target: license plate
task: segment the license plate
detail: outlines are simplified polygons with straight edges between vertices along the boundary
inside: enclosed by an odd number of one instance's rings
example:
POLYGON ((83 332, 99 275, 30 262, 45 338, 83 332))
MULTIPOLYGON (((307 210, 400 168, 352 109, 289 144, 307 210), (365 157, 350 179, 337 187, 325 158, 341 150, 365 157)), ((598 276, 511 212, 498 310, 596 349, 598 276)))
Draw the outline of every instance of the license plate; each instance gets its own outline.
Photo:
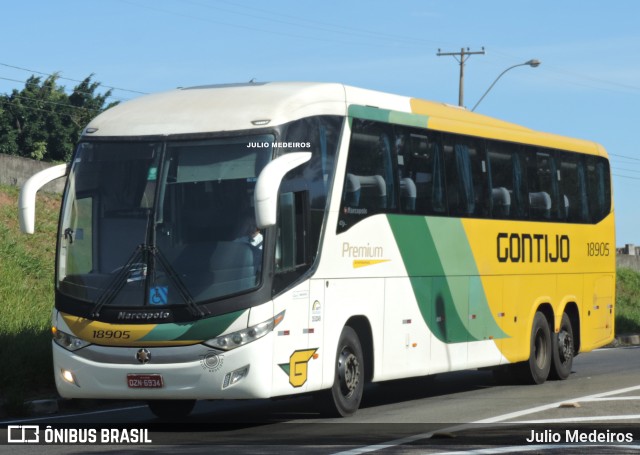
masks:
POLYGON ((164 385, 162 376, 159 374, 127 374, 127 384, 129 388, 162 388, 164 385))

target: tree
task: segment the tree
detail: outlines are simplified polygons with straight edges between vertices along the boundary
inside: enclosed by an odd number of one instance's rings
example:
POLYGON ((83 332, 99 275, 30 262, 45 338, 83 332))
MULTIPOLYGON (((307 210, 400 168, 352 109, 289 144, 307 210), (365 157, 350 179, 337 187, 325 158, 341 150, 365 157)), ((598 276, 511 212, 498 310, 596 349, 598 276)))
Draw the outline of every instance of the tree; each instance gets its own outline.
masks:
POLYGON ((26 82, 24 88, 20 91, 14 89, 11 94, 0 96, 0 153, 22 156, 40 160, 53 161, 69 161, 76 141, 85 125, 101 112, 118 103, 107 104, 107 100, 111 95, 111 90, 101 94, 97 93, 100 84, 92 80, 93 75, 89 76, 74 87, 71 94, 67 95, 64 87, 57 84, 59 76, 55 74, 43 79, 32 75, 26 82))

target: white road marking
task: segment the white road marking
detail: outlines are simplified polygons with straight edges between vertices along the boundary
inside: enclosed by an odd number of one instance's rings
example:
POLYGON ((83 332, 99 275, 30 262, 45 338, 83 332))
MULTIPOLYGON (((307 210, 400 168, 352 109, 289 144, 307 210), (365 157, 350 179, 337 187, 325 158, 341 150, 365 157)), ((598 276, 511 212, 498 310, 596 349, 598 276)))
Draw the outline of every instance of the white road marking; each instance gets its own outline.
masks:
POLYGON ((22 423, 31 422, 35 422, 44 420, 63 419, 73 417, 82 417, 92 415, 103 414, 113 412, 122 411, 126 411, 145 408, 148 406, 144 405, 141 405, 139 406, 135 406, 123 408, 116 408, 104 410, 85 412, 84 413, 72 414, 50 415, 41 417, 33 418, 29 418, 16 420, 6 421, 0 421, 0 425, 22 423))
POLYGON ((595 402, 616 401, 625 401, 636 400, 640 400, 640 396, 623 396, 621 397, 617 397, 599 398, 595 398, 587 400, 582 400, 585 402, 595 402))
POLYGON ((586 396, 577 398, 566 399, 557 402, 531 408, 498 416, 477 421, 473 423, 479 424, 503 422, 507 420, 513 419, 527 415, 559 407, 562 403, 573 402, 588 401, 594 399, 603 398, 608 396, 617 395, 634 391, 640 390, 640 385, 637 386, 634 386, 586 396))
MULTIPOLYGON (((517 424, 531 422, 518 422, 520 421, 506 422, 506 421, 556 408, 558 408, 561 404, 569 402, 580 402, 597 400, 612 396, 640 390, 640 385, 634 386, 586 396, 575 398, 566 399, 556 402, 530 408, 476 421, 471 423, 458 425, 394 440, 379 444, 357 448, 350 450, 337 453, 333 455, 358 455, 414 442, 419 440, 431 438, 435 433, 456 432, 480 426, 491 426, 491 424, 499 423, 503 422, 517 424)), ((618 417, 614 416, 606 417, 594 418, 594 421, 601 420, 612 420, 611 417, 618 417)), ((458 452, 461 453, 509 453, 507 452, 458 452)), ((638 415, 634 415, 629 418, 638 418, 638 415)), ((546 421, 543 423, 550 423, 550 421, 546 421)), ((494 450, 492 449, 482 449, 485 450, 494 450)))
MULTIPOLYGON (((610 444, 589 444, 585 445, 577 444, 553 444, 551 445, 541 445, 519 446, 502 447, 496 448, 479 449, 464 451, 444 452, 435 453, 431 455, 487 455, 539 451, 545 451, 555 449, 573 449, 578 448, 582 449, 599 448, 604 448, 611 449, 612 445, 610 444)), ((623 445, 624 449, 640 449, 640 445, 623 445)))
POLYGON ((566 418, 548 419, 532 420, 522 421, 518 421, 518 424, 531 424, 564 423, 574 423, 595 421, 598 422, 602 421, 623 420, 640 420, 640 414, 636 414, 634 415, 623 415, 601 416, 574 417, 566 418))

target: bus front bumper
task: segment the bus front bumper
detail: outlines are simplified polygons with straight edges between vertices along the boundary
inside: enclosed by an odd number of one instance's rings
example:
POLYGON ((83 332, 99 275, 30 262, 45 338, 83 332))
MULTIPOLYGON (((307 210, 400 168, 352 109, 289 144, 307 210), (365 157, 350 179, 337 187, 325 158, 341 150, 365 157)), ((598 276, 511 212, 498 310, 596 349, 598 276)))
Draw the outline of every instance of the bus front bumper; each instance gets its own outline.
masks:
POLYGON ((146 399, 238 399, 267 398, 271 396, 272 359, 272 341, 270 334, 254 342, 227 352, 218 351, 204 345, 173 347, 112 347, 92 345, 72 353, 53 342, 53 358, 55 382, 60 395, 65 398, 146 399))

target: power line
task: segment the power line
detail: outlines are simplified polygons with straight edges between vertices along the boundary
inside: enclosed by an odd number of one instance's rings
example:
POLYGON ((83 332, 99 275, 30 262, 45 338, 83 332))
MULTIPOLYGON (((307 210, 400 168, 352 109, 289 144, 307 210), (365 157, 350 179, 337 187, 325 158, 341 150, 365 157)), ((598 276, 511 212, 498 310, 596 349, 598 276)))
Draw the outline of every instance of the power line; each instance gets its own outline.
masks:
POLYGON ((620 178, 624 178, 632 180, 636 180, 640 181, 640 178, 638 177, 627 176, 618 174, 613 174, 611 175, 620 178))
MULTIPOLYGON (((555 73, 555 79, 593 89, 619 93, 629 93, 627 92, 638 93, 640 90, 640 86, 636 86, 622 83, 616 81, 590 76, 585 73, 578 73, 566 70, 561 67, 545 64, 546 71, 539 77, 554 76, 549 73, 555 73), (575 80, 581 80, 587 82, 576 83, 575 80), (602 85, 607 85, 612 87, 606 87, 602 85), (601 84, 596 85, 592 83, 601 84), (590 82, 591 84, 585 83, 590 82)), ((519 57, 507 52, 492 48, 492 54, 494 54, 511 59, 519 57)))
MULTIPOLYGON (((60 87, 69 93, 70 91, 69 95, 74 94, 74 93, 79 94, 91 96, 95 96, 95 94, 91 92, 84 91, 72 89, 67 89, 67 87, 60 87)), ((118 97, 111 95, 106 95, 104 99, 109 98, 119 101, 126 101, 130 99, 128 98, 118 97)), ((28 81, 0 77, 0 80, 4 80, 21 83, 26 85, 28 81)), ((16 96, 15 94, 11 96, 16 96)))
MULTIPOLYGON (((19 70, 50 77, 55 77, 64 80, 80 83, 84 82, 84 80, 73 79, 61 76, 59 74, 55 74, 47 73, 22 67, 8 64, 0 62, 0 66, 19 70)), ((99 83, 99 85, 105 88, 139 94, 148 94, 145 92, 128 89, 105 85, 106 84, 99 83)))
POLYGON ((609 152, 608 155, 621 158, 637 161, 640 161, 640 158, 628 156, 609 152))
MULTIPOLYGON (((95 96, 95 94, 91 92, 84 91, 72 89, 68 89, 67 87, 61 87, 66 91, 70 92, 70 95, 74 93, 92 96, 95 96)), ((4 80, 8 81, 21 83, 27 85, 25 84, 29 81, 0 77, 0 80, 4 80)), ((126 101, 131 98, 127 98, 119 97, 112 95, 108 95, 104 98, 110 98, 119 101, 126 101)))
POLYGON ((613 166, 610 168, 619 171, 627 172, 640 173, 640 170, 624 168, 621 168, 613 166))
POLYGON ((359 36, 365 38, 379 38, 387 40, 392 40, 401 41, 414 44, 433 44, 437 42, 421 38, 404 36, 359 28, 353 27, 351 23, 348 28, 337 24, 307 19, 309 18, 285 14, 280 11, 276 12, 272 10, 263 9, 245 5, 220 0, 216 3, 221 3, 234 8, 241 8, 250 10, 252 14, 226 9, 192 0, 181 0, 180 4, 187 3, 211 9, 228 12, 234 14, 277 22, 307 29, 312 28, 322 31, 336 32, 342 34, 353 36, 359 36), (281 20, 284 18, 290 18, 294 22, 281 20))
MULTIPOLYGON (((67 112, 61 112, 55 111, 48 109, 39 108, 30 106, 20 106, 21 109, 26 109, 28 110, 44 112, 57 115, 63 116, 67 116, 73 119, 74 118, 76 118, 71 114, 67 112)), ((8 105, 8 106, 12 106, 10 102, 8 100, 0 98, 0 103, 4 103, 8 105)))
MULTIPOLYGON (((122 2, 137 7, 175 16, 179 16, 194 20, 203 21, 209 23, 238 28, 255 32, 260 32, 283 36, 290 38, 302 39, 306 39, 344 44, 344 40, 338 40, 323 38, 306 36, 287 32, 270 30, 247 25, 236 24, 222 21, 213 20, 203 17, 186 14, 152 6, 142 5, 126 0, 119 0, 122 2)), ((350 42, 350 44, 366 44, 364 43, 360 43, 350 42)))
POLYGON ((0 77, 0 80, 4 80, 14 82, 25 83, 25 81, 21 80, 13 79, 2 77, 0 77))
POLYGON ((81 110, 88 112, 100 112, 101 110, 99 109, 87 108, 79 106, 51 101, 39 99, 31 98, 19 95, 12 95, 11 98, 17 98, 33 102, 48 104, 52 105, 81 110))
MULTIPOLYGON (((177 16, 199 21, 247 30, 292 38, 317 41, 335 43, 343 45, 378 46, 390 44, 388 38, 384 38, 375 32, 363 31, 359 33, 372 34, 380 36, 384 43, 360 42, 355 41, 352 39, 347 40, 338 38, 334 39, 326 36, 311 36, 283 31, 282 28, 274 30, 231 22, 216 20, 200 15, 196 16, 185 13, 147 5, 143 5, 133 1, 127 0, 120 0, 120 2, 139 8, 155 11, 177 17, 177 16)), ((349 31, 336 31, 339 33, 350 35, 354 35, 354 30, 349 28, 349 31)), ((222 10, 236 14, 240 14, 249 17, 256 17, 258 16, 240 13, 227 10, 222 10)), ((269 19, 270 22, 278 22, 293 25, 280 19, 275 20, 269 19)), ((309 28, 314 28, 318 29, 320 27, 306 25, 304 28, 306 32, 309 28)), ((361 38, 370 40, 372 36, 361 36, 361 38)), ((411 38, 404 38, 397 37, 395 39, 412 40, 411 38)), ((278 16, 281 17, 294 17, 292 16, 278 16)), ((297 17, 296 20, 301 20, 297 17)), ((206 6, 201 4, 199 6, 206 6)))

